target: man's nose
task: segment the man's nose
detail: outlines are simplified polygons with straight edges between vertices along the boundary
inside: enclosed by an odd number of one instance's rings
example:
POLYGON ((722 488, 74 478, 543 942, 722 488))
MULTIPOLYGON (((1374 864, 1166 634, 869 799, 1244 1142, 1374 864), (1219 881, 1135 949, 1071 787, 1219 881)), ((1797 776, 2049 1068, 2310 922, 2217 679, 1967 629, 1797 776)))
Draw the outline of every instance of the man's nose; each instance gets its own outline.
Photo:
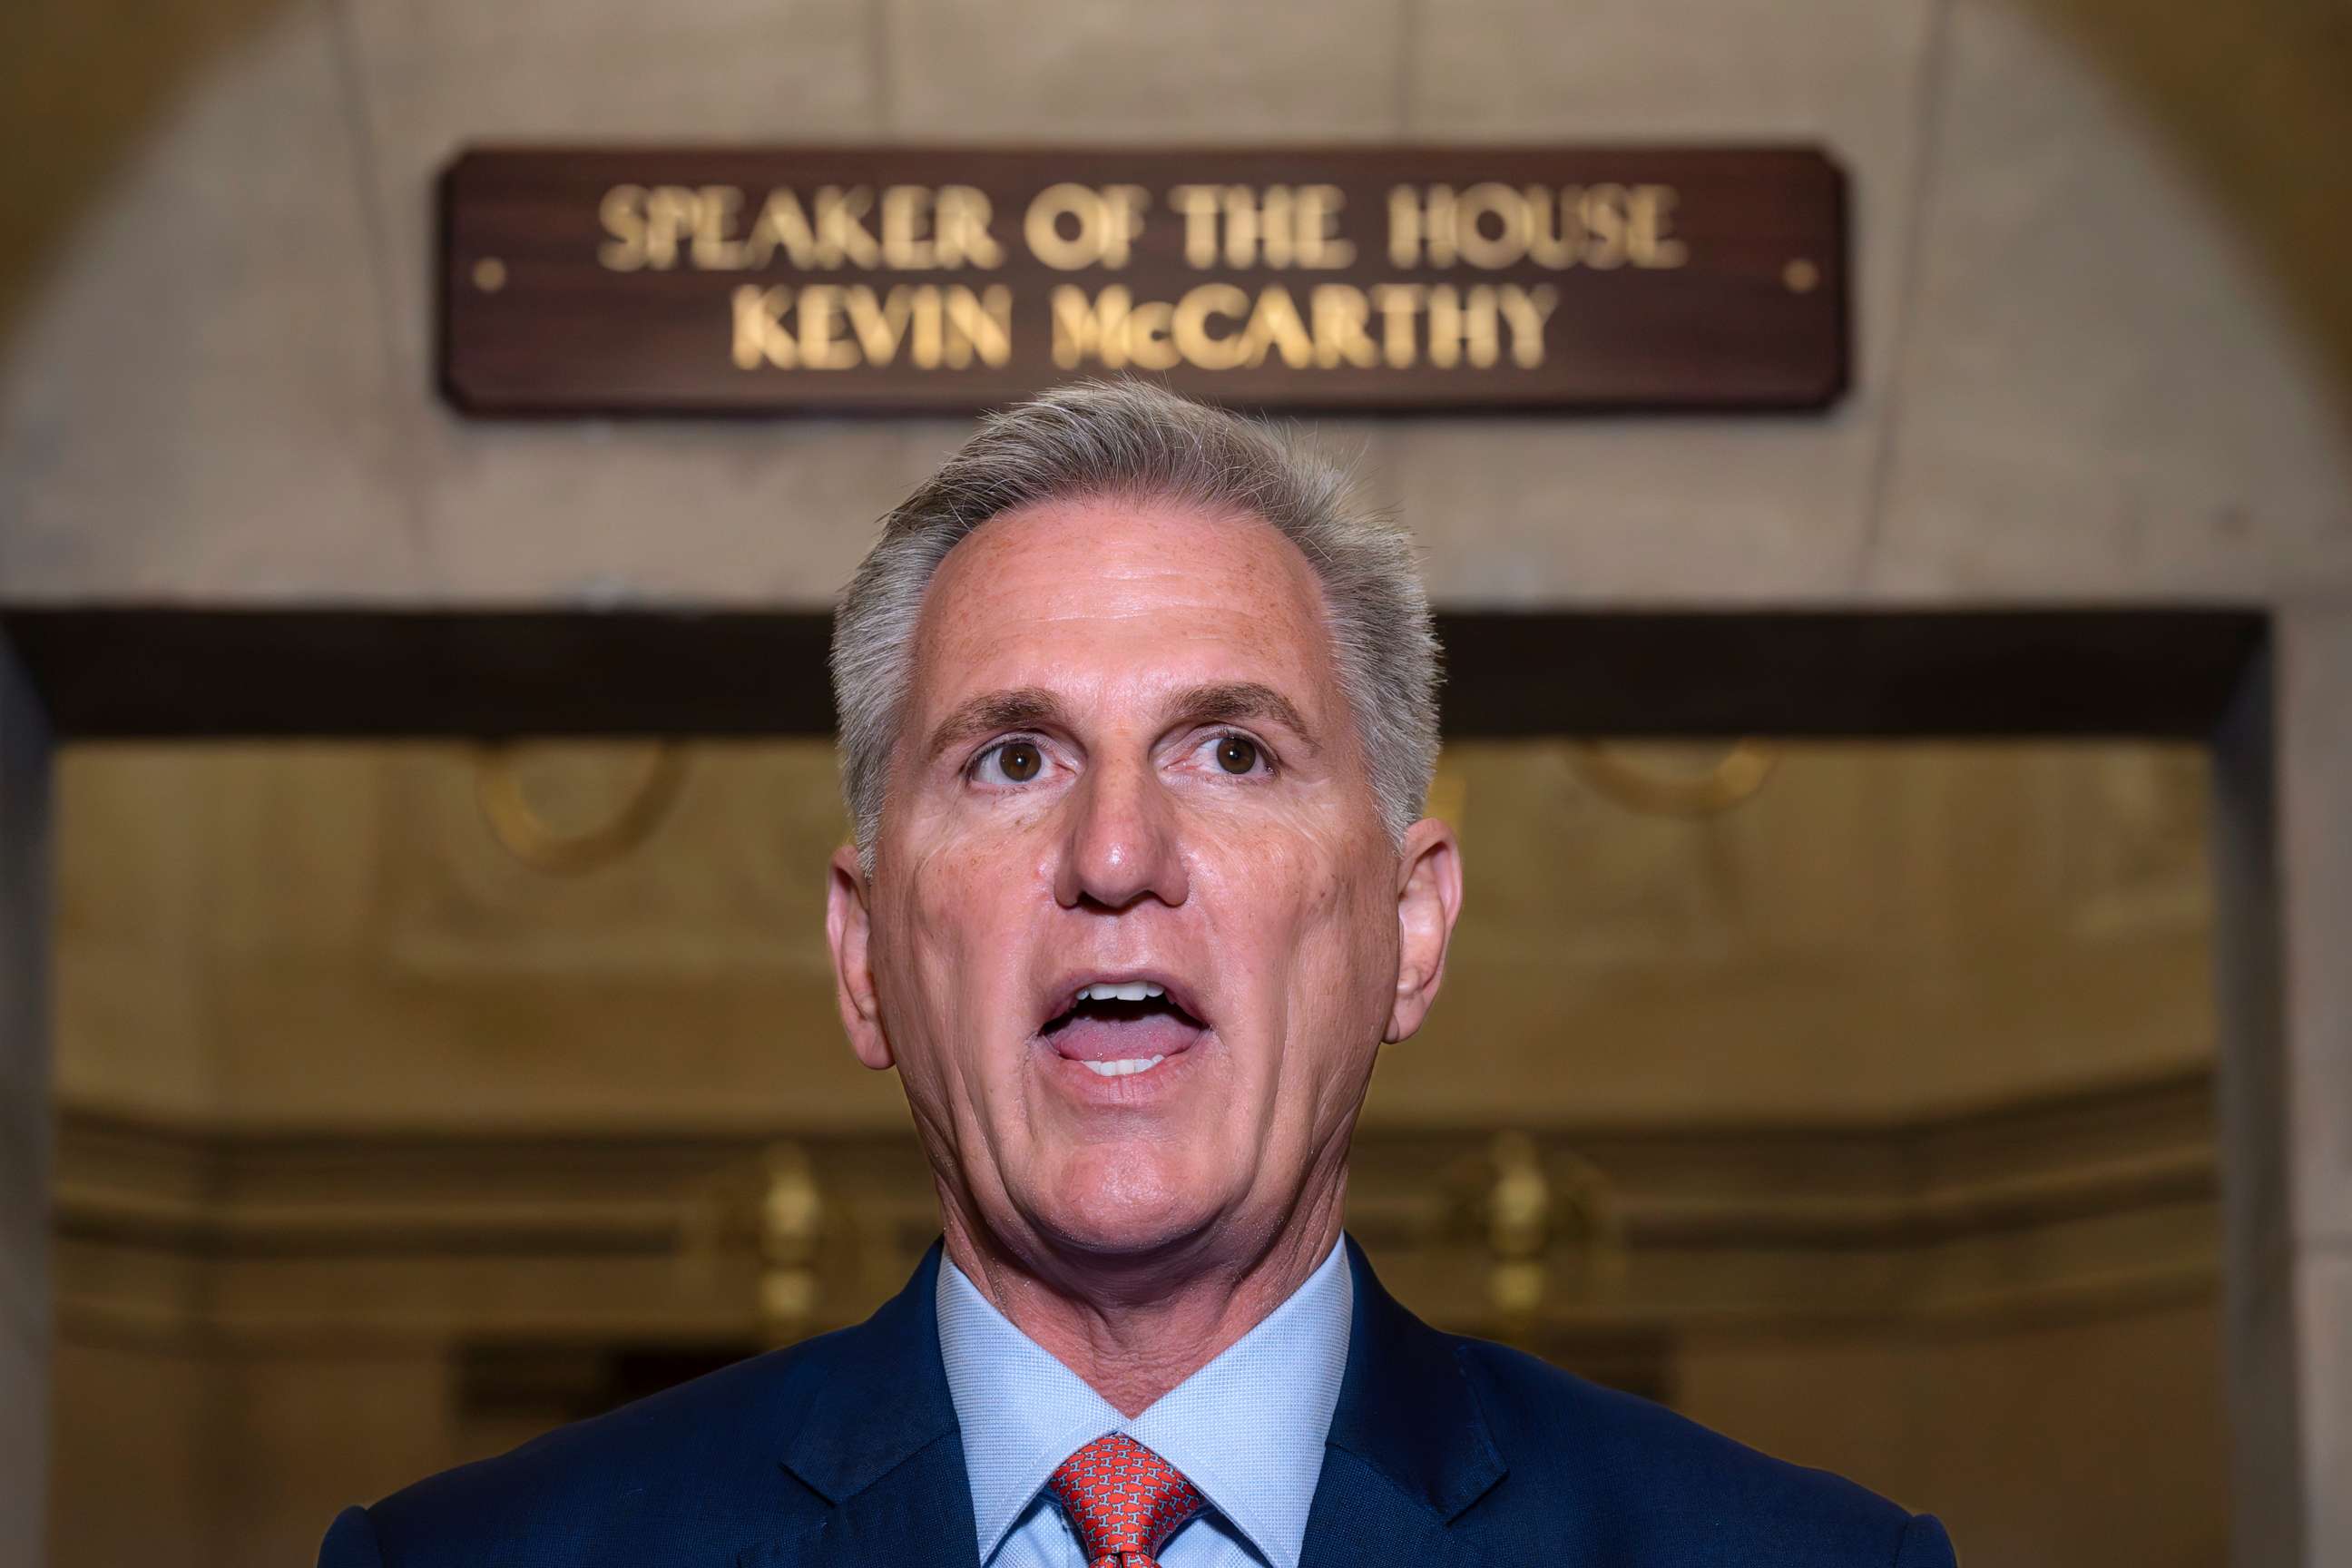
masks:
POLYGON ((1181 905, 1190 893, 1175 804, 1155 770, 1147 764, 1115 763, 1092 766, 1067 798, 1070 809, 1055 885, 1056 900, 1066 909, 1091 903, 1111 910, 1124 909, 1147 896, 1171 906, 1181 905))

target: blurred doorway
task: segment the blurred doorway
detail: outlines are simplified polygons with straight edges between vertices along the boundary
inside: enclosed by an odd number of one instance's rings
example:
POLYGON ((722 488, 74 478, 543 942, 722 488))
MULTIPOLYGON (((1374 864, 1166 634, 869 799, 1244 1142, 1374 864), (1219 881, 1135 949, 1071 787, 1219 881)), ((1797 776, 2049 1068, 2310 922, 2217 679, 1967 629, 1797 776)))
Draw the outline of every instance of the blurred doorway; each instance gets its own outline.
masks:
MULTIPOLYGON (((1988 682, 1958 668, 1908 704, 1924 740, 1586 741, 1551 728, 1600 672, 1556 663, 1559 685, 1470 680, 1456 659, 1457 711, 1481 722, 1453 739, 1433 805, 1464 830, 1472 887, 1454 972, 1432 1027, 1384 1058, 1360 1138, 1350 1222, 1397 1292, 1433 1321, 1515 1342, 1771 1448, 1943 1512, 1972 1557, 2024 1563, 2079 1562, 2130 1515, 2156 1563, 2220 1563, 2228 1539, 2210 766, 2196 736, 1956 738, 1988 682)), ((58 774, 56 1356, 52 1562, 302 1560, 334 1509, 774 1342, 856 1320, 897 1284, 932 1233, 931 1197, 892 1082, 858 1070, 838 1043, 815 915, 824 858, 844 830, 823 738, 157 740, 119 721, 114 736, 61 751, 58 774), (111 1490, 126 1462, 152 1480, 135 1511, 111 1490)), ((1787 669, 1787 703, 1859 708, 1787 669)))

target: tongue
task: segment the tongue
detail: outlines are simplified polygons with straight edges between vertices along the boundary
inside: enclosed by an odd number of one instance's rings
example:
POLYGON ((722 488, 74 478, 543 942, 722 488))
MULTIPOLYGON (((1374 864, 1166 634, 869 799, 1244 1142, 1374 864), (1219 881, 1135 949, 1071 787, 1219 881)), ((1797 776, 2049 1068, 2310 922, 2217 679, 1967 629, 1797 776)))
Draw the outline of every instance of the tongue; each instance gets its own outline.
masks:
POLYGON ((1192 1047, 1202 1032, 1197 1026, 1171 1012, 1156 1012, 1131 1018, 1115 1018, 1090 1015, 1083 1011, 1052 1033, 1049 1042, 1060 1056, 1076 1061, 1104 1061, 1148 1058, 1176 1054, 1192 1047))

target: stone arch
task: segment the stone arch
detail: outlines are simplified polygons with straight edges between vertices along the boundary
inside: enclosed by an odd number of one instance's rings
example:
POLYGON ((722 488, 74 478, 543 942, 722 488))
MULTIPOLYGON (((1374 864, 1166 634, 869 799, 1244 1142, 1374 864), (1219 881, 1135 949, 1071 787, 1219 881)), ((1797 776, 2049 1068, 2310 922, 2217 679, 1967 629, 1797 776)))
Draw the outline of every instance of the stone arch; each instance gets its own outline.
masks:
MULTIPOLYGON (((12 172, 33 221, 3 259, 19 282, 0 363, 0 575, 16 596, 611 598, 823 604, 866 522, 954 432, 951 424, 479 427, 449 416, 429 390, 430 176, 454 145, 472 138, 1496 138, 1799 136, 1825 142, 1855 174, 1861 300, 1858 389, 1834 416, 1813 422, 1499 421, 1383 428, 1368 472, 1426 531, 1449 599, 1761 598, 2303 594, 2352 584, 2345 405, 2352 310, 2331 277, 2352 212, 2337 148, 2352 138, 2342 18, 2295 0, 2230 13, 2105 0, 1825 0, 1762 16, 1726 0, 1527 9, 1374 3, 1265 27, 1241 2, 1007 17, 998 27, 933 4, 700 1, 688 8, 248 1, 198 26, 183 80, 142 65, 154 111, 125 107, 94 138, 126 149, 111 174, 12 172), (1244 32, 1263 41, 1244 58, 1218 43, 1244 32), (69 210, 37 270, 29 250, 69 210)), ((80 9, 49 3, 23 13, 68 70, 111 58, 80 9)))

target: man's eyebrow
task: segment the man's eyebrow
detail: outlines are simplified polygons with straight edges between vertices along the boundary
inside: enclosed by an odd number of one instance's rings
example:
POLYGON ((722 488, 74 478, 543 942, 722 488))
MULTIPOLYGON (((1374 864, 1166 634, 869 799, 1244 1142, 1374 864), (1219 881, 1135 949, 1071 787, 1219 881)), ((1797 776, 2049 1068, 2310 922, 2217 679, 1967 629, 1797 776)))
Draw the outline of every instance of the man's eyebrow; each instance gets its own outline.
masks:
POLYGON ((1270 719, 1291 731, 1314 750, 1319 750, 1319 737, 1293 703, 1275 688, 1256 682, 1226 682, 1195 687, 1178 694, 1168 705, 1169 721, 1205 724, 1234 723, 1270 719))
POLYGON ((989 692, 969 700, 951 711, 933 731, 925 752, 926 760, 934 760, 959 742, 997 731, 1040 728, 1062 724, 1063 710, 1053 694, 1034 687, 989 692))

